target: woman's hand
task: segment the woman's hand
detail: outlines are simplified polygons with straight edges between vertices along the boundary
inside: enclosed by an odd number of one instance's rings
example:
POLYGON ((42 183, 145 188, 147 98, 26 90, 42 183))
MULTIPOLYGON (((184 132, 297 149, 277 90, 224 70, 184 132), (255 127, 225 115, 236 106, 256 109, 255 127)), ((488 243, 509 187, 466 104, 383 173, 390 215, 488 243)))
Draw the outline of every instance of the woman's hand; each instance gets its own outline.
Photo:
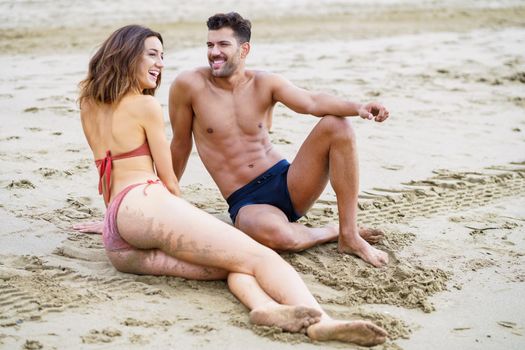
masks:
POLYGON ((104 226, 104 222, 102 221, 92 221, 90 222, 84 222, 73 225, 73 229, 82 233, 102 234, 104 226))

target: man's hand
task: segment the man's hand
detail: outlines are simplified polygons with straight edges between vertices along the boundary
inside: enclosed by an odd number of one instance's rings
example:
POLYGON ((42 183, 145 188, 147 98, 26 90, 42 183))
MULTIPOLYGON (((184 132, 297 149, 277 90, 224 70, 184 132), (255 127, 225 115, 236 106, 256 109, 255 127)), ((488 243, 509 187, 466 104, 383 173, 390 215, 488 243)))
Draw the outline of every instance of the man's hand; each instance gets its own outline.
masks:
POLYGON ((92 222, 85 222, 73 225, 73 229, 83 233, 87 233, 102 234, 104 223, 103 221, 96 221, 92 222))
POLYGON ((382 122, 389 117, 389 112, 384 106, 376 102, 372 102, 367 104, 361 105, 358 111, 360 117, 364 119, 373 120, 377 122, 382 122))

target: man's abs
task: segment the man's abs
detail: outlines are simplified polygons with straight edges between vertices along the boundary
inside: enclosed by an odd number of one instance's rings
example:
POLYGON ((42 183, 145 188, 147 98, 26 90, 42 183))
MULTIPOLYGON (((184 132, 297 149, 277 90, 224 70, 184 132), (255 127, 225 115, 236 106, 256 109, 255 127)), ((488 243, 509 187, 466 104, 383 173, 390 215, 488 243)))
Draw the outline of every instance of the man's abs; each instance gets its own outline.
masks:
POLYGON ((242 141, 235 145, 231 144, 226 147, 222 147, 204 142, 199 142, 196 137, 197 149, 200 157, 208 171, 219 188, 224 198, 227 198, 231 193, 245 185, 270 168, 283 158, 273 147, 271 144, 266 145, 262 144, 255 148, 253 144, 243 145, 242 141))

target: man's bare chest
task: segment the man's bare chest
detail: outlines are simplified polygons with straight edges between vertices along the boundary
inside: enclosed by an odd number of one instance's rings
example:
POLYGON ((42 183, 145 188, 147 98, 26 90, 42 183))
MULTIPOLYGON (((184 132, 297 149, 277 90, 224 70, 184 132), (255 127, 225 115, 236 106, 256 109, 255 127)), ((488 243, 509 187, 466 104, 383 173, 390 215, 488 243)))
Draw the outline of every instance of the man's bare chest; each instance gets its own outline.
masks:
POLYGON ((242 135, 247 136, 259 134, 264 129, 268 129, 271 122, 271 104, 265 103, 255 96, 234 96, 225 94, 224 96, 209 96, 206 98, 200 98, 198 103, 194 105, 194 131, 211 136, 224 136, 242 135))

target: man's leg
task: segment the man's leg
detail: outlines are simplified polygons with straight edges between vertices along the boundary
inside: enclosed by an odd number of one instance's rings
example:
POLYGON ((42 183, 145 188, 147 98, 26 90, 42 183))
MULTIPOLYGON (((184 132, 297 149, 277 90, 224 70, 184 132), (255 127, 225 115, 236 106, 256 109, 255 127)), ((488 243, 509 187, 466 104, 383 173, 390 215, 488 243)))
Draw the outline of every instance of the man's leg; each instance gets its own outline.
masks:
POLYGON ((279 209, 270 205, 256 204, 242 207, 239 211, 234 225, 260 243, 278 251, 300 251, 325 242, 337 240, 338 234, 338 229, 334 226, 330 226, 322 228, 310 228, 298 223, 290 223, 284 213, 279 209))
POLYGON ((359 186, 359 173, 355 134, 348 119, 331 116, 325 116, 314 128, 301 147, 288 172, 288 186, 293 205, 296 211, 302 215, 313 205, 324 189, 329 179, 336 194, 339 214, 339 251, 354 254, 360 257, 365 261, 377 267, 384 265, 388 260, 387 254, 373 247, 360 236, 357 224, 357 206, 359 186))

